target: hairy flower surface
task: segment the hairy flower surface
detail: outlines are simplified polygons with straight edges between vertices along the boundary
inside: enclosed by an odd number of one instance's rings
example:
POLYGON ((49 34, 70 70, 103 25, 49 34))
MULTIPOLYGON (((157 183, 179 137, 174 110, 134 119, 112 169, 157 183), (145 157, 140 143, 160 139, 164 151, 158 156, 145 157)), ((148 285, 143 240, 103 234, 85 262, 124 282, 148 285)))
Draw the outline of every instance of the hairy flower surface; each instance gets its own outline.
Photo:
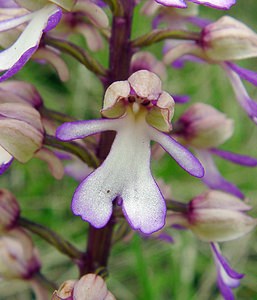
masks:
POLYGON ((157 185, 152 176, 150 168, 150 141, 153 140, 160 144, 186 171, 197 177, 203 176, 203 168, 195 157, 173 139, 164 133, 171 129, 170 119, 173 114, 174 104, 172 97, 161 89, 161 81, 155 74, 145 70, 141 70, 131 75, 127 81, 114 82, 106 91, 102 113, 105 116, 113 119, 105 119, 65 123, 57 129, 57 137, 62 140, 67 141, 85 137, 102 131, 113 130, 117 132, 110 153, 100 167, 86 178, 78 187, 73 197, 72 208, 74 213, 98 228, 105 226, 112 214, 112 203, 118 196, 123 199, 122 205, 123 211, 132 227, 146 233, 151 233, 163 227, 166 213, 165 201, 157 185))

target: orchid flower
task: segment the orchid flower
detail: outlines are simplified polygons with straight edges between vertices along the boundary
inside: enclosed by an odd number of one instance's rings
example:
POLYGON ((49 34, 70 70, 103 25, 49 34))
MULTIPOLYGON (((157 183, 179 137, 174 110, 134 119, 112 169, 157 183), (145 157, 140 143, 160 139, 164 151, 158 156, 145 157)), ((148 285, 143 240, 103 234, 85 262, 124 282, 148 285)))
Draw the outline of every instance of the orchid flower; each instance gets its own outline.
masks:
POLYGON ((186 0, 154 0, 158 3, 166 6, 170 6, 180 8, 186 8, 187 6, 187 2, 192 2, 198 4, 202 4, 210 7, 213 8, 225 10, 230 9, 232 5, 236 4, 236 0, 186 0))
MULTIPOLYGON (((21 5, 16 7, 18 5, 11 5, 11 8, 7 8, 6 11, 12 12, 13 16, 9 18, 5 16, 0 23, 0 33, 2 35, 2 40, 9 39, 9 31, 18 28, 22 25, 27 23, 17 40, 12 43, 8 48, 0 52, 0 70, 5 72, 0 77, 0 81, 4 81, 19 71, 26 63, 35 52, 39 46, 40 41, 43 34, 53 29, 59 22, 62 15, 62 11, 60 7, 66 8, 71 7, 73 0, 65 1, 50 1, 44 0, 39 2, 30 0, 22 1, 17 0, 16 3, 21 5)), ((1 14, 5 14, 5 9, 2 9, 1 14)))
MULTIPOLYGON (((230 81, 236 97, 240 105, 256 125, 257 123, 257 104, 248 94, 241 80, 242 79, 247 81, 257 87, 257 73, 238 66, 232 61, 256 57, 257 55, 257 34, 243 23, 229 16, 224 16, 215 22, 207 24, 203 27, 200 40, 196 42, 178 42, 174 45, 166 46, 164 57, 164 62, 167 64, 173 64, 186 57, 190 60, 200 59, 200 62, 206 62, 212 64, 217 64, 221 66, 226 73, 230 81)), ((176 65, 179 66, 178 62, 176 65)))
POLYGON ((170 120, 174 111, 174 102, 171 96, 166 92, 162 91, 160 79, 153 73, 145 70, 141 70, 131 75, 128 80, 115 82, 106 90, 102 113, 107 119, 84 121, 65 123, 57 129, 57 138, 68 141, 84 137, 104 131, 112 130, 117 132, 116 136, 109 154, 103 163, 81 183, 75 192, 72 202, 72 209, 75 215, 80 215, 82 219, 91 223, 94 227, 99 228, 104 227, 112 215, 112 203, 117 197, 122 198, 122 209, 132 227, 148 234, 158 230, 164 226, 166 212, 165 201, 151 173, 150 166, 150 141, 153 140, 160 144, 178 163, 181 167, 194 176, 203 177, 203 168, 197 159, 182 146, 164 132, 168 132, 171 128, 170 120))

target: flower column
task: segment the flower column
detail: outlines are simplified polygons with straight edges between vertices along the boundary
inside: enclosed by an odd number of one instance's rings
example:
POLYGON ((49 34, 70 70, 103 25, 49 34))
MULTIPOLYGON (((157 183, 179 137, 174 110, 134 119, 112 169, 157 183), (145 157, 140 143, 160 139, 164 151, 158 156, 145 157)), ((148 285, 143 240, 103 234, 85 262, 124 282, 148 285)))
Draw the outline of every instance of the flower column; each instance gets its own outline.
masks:
MULTIPOLYGON (((130 43, 131 27, 134 4, 134 0, 122 0, 113 2, 117 2, 117 6, 113 12, 112 28, 110 42, 109 68, 109 72, 105 82, 104 83, 105 89, 112 83, 115 81, 124 80, 129 77, 130 62, 132 54, 132 51, 130 43)), ((103 228, 97 229, 90 225, 88 239, 87 250, 85 259, 82 264, 80 269, 82 274, 94 272, 101 267, 106 267, 111 245, 113 227, 115 223, 113 218, 111 218, 107 225, 103 228)), ((105 132, 102 133, 99 145, 98 157, 103 161, 109 153, 115 134, 114 132, 105 132)))

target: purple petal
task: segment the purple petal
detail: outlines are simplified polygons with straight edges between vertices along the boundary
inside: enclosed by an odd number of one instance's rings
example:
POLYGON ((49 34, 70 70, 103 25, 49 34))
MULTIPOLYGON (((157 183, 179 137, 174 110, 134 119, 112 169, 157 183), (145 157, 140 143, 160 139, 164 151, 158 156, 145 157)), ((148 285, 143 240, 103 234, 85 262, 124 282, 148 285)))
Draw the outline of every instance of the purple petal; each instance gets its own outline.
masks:
POLYGON ((187 95, 173 95, 173 100, 174 98, 175 103, 181 104, 188 103, 186 102, 190 101, 190 97, 187 95))
POLYGON ((187 172, 196 177, 203 177, 204 173, 204 171, 203 167, 197 158, 184 147, 177 142, 171 137, 164 133, 157 130, 153 128, 149 128, 151 139, 155 141, 161 145, 163 149, 171 155, 183 169, 185 169, 187 172))
POLYGON ((170 6, 180 8, 186 8, 187 6, 184 0, 155 0, 156 2, 165 6, 170 6))
POLYGON ((62 11, 59 7, 58 9, 55 13, 50 16, 48 20, 47 25, 43 31, 44 32, 46 33, 47 32, 55 28, 60 21, 62 17, 62 11))
POLYGON ((247 81, 256 86, 257 86, 257 73, 253 71, 240 67, 237 65, 233 63, 229 62, 225 63, 235 72, 243 79, 247 81))
POLYGON ((16 8, 19 6, 12 0, 0 0, 0 8, 16 8))
POLYGON ((244 166, 253 167, 257 166, 257 159, 249 156, 237 154, 232 152, 218 149, 210 149, 210 152, 224 159, 232 162, 236 164, 242 165, 244 166))
POLYGON ((205 169, 205 173, 203 178, 202 179, 202 180, 209 188, 214 189, 221 190, 236 196, 237 197, 241 199, 244 199, 244 194, 232 183, 224 179, 219 172, 214 162, 210 153, 206 150, 198 150, 200 149, 196 150, 197 156, 200 160, 205 169))
POLYGON ((211 247, 212 253, 214 257, 217 270, 217 282, 221 293, 226 300, 233 300, 235 299, 232 291, 232 288, 236 288, 240 285, 240 281, 244 276, 244 274, 241 274, 232 269, 226 259, 221 255, 218 244, 212 243, 211 242, 211 247))
POLYGON ((16 74, 27 62, 33 54, 37 49, 37 46, 36 46, 29 49, 25 52, 22 55, 18 61, 7 71, 0 76, 0 82, 2 82, 16 74))
POLYGON ((57 25, 57 21, 59 21, 61 14, 61 10, 54 5, 47 5, 41 9, 32 13, 16 18, 11 19, 0 22, 1 30, 7 30, 24 23, 29 22, 24 30, 15 43, 5 50, 0 53, 0 70, 9 70, 0 77, 0 82, 8 78, 18 72, 35 52, 39 45, 41 37, 44 31, 51 29, 57 25))
POLYGON ((96 120, 69 122, 63 124, 59 127, 57 128, 56 135, 57 138, 63 141, 68 141, 72 140, 79 139, 104 131, 112 130, 116 130, 120 124, 119 119, 98 119, 96 120))
POLYGON ((191 23, 199 27, 199 28, 203 28, 210 24, 211 23, 213 22, 211 20, 198 17, 189 17, 187 20, 191 23))
POLYGON ((13 157, 9 162, 5 163, 1 163, 0 166, 0 175, 1 175, 9 168, 13 161, 13 157))
POLYGON ((231 69, 228 64, 221 64, 222 68, 223 67, 227 74, 229 78, 237 99, 241 107, 245 110, 248 115, 253 121, 256 125, 257 123, 257 103, 250 98, 238 74, 231 69))
POLYGON ((173 244, 174 242, 174 240, 172 236, 166 233, 163 232, 158 235, 158 239, 168 243, 173 244))
POLYGON ((231 8, 231 6, 235 5, 236 4, 236 0, 187 0, 198 4, 201 4, 217 9, 227 10, 231 8))

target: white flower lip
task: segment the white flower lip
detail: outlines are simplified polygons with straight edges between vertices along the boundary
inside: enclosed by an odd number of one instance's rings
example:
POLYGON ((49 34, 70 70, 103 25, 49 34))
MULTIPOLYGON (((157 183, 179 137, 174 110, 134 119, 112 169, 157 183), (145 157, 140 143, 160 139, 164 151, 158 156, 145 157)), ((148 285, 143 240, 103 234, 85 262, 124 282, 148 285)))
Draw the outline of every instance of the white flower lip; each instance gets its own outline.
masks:
POLYGON ((131 76, 128 81, 115 82, 107 89, 104 102, 104 110, 105 114, 109 107, 114 108, 109 119, 82 121, 70 123, 65 123, 57 129, 56 137, 64 141, 73 140, 79 138, 83 138, 89 135, 108 130, 113 130, 117 132, 116 136, 110 151, 104 162, 81 183, 75 192, 72 202, 72 209, 75 215, 81 216, 83 220, 90 222, 94 227, 99 228, 105 226, 112 214, 112 202, 118 197, 122 198, 122 209, 127 219, 133 228, 147 234, 157 231, 164 226, 166 212, 165 201, 151 173, 150 166, 150 158, 151 154, 150 145, 151 140, 158 142, 178 163, 181 167, 194 176, 199 177, 203 176, 204 171, 199 161, 187 150, 168 135, 148 124, 149 116, 147 107, 153 101, 152 107, 155 108, 156 96, 163 107, 174 105, 171 97, 161 90, 160 80, 156 75, 148 71, 138 71, 131 76), (138 77, 141 81, 143 86, 138 85, 138 77), (116 114, 116 118, 112 117, 116 114))

